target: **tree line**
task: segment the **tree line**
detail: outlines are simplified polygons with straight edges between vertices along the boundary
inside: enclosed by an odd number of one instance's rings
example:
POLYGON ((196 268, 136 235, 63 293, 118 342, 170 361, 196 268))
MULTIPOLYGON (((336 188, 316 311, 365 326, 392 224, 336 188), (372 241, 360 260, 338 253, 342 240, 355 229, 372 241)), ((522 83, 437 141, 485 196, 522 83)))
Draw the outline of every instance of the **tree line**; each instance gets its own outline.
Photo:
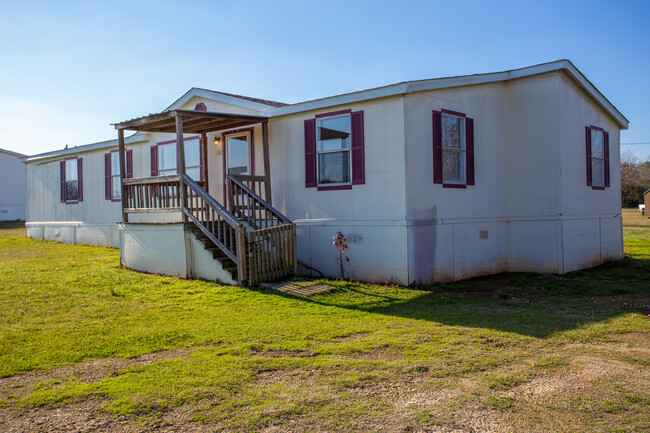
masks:
POLYGON ((639 204, 643 204, 643 192, 650 189, 650 155, 647 160, 642 162, 629 150, 627 150, 621 154, 621 187, 622 207, 627 208, 636 208, 639 204))

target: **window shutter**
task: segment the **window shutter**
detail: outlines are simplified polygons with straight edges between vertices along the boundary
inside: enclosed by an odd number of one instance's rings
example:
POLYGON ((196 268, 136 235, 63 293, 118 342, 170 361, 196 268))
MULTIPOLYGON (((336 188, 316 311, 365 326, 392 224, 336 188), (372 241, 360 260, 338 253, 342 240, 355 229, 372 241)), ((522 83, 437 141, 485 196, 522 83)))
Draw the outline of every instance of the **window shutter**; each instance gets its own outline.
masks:
POLYGON ((64 160, 60 162, 60 186, 61 198, 61 202, 65 202, 66 201, 65 194, 66 189, 65 186, 66 181, 65 176, 65 160, 64 160))
POLYGON ((475 185, 474 152, 474 120, 471 118, 466 118, 466 161, 466 185, 475 185))
POLYGON ((158 149, 156 145, 152 146, 151 147, 151 176, 154 177, 158 176, 158 159, 157 157, 158 153, 158 149))
POLYGON ((587 182, 587 186, 592 186, 592 177, 591 154, 591 131, 590 127, 586 127, 586 164, 587 182))
POLYGON ((432 117, 433 129, 432 127, 433 135, 433 182, 437 184, 443 184, 442 165, 442 135, 441 116, 441 112, 433 111, 432 117))
POLYGON ((305 187, 317 187, 316 159, 316 119, 309 119, 304 121, 305 137, 305 187))
POLYGON ((365 166, 364 143, 364 130, 363 111, 351 112, 351 149, 352 171, 352 184, 365 184, 365 166))
POLYGON ((111 197, 111 153, 106 153, 105 156, 105 199, 110 201, 111 197))
POLYGON ((127 150, 126 153, 126 178, 132 178, 133 176, 133 169, 132 150, 127 150))
POLYGON ((79 202, 83 201, 83 176, 82 159, 78 157, 77 161, 78 173, 78 200, 79 202))
POLYGON ((609 140, 609 133, 606 131, 604 131, 604 169, 605 183, 605 187, 610 187, 610 171, 609 140))

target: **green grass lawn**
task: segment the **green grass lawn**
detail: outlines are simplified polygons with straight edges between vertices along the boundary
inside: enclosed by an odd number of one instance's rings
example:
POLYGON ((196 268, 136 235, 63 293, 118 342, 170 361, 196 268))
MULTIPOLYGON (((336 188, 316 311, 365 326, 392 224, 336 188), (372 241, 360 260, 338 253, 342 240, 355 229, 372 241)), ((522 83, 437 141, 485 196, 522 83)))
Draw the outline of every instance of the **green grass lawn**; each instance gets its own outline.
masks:
POLYGON ((0 224, 0 402, 0 429, 28 421, 35 412, 70 411, 72 420, 82 412, 120 431, 118 421, 144 429, 170 429, 195 423, 211 429, 231 431, 330 431, 334 430, 395 431, 485 431, 488 420, 510 431, 647 431, 650 427, 649 322, 650 304, 650 225, 640 216, 624 210, 626 260, 566 275, 509 274, 419 289, 324 280, 337 290, 308 297, 137 273, 120 267, 118 250, 27 239, 20 224, 0 224), (553 392, 541 391, 557 382, 553 392), (602 366, 604 373, 591 372, 602 366))

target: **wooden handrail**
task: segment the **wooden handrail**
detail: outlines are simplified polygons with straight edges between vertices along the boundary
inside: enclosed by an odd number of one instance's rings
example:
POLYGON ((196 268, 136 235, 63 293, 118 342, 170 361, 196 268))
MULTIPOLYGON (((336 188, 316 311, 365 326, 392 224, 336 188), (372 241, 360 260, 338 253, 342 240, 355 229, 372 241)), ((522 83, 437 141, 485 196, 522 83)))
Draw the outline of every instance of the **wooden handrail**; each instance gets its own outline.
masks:
POLYGON ((157 184, 169 182, 179 182, 180 176, 178 175, 168 175, 166 176, 149 177, 139 178, 126 178, 122 181, 124 185, 136 185, 153 184, 157 184))
POLYGON ((184 174, 181 178, 183 183, 191 188, 193 195, 197 196, 204 200, 211 207, 219 211, 220 216, 225 220, 233 227, 244 225, 223 206, 219 203, 210 195, 195 181, 188 175, 184 174))
POLYGON ((246 226, 228 211, 202 188, 199 184, 186 174, 181 174, 180 179, 181 190, 187 197, 186 204, 182 207, 182 211, 197 228, 228 257, 237 265, 237 278, 239 285, 244 284, 247 279, 247 252, 245 235, 246 231, 246 226))
POLYGON ((238 179, 229 174, 228 179, 230 186, 230 203, 234 213, 246 220, 252 226, 256 229, 266 228, 270 222, 271 227, 282 224, 290 224, 291 221, 261 197, 253 191, 238 179), (245 206, 250 206, 252 212, 250 215, 242 210, 245 205, 239 201, 242 193, 248 197, 249 203, 245 206), (263 210, 266 215, 267 212, 271 214, 271 218, 264 218, 265 226, 261 226, 261 214, 263 210), (257 218, 256 211, 260 213, 260 218, 257 218))

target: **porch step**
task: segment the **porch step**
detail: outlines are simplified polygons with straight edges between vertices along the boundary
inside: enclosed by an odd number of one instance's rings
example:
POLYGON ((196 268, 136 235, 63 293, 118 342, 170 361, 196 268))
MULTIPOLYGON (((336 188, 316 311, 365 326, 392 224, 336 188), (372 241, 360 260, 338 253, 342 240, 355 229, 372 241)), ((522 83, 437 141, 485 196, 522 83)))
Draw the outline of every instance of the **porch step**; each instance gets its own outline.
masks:
POLYGON ((202 230, 192 223, 185 226, 186 230, 192 233, 195 238, 203 245, 204 249, 210 253, 215 261, 219 261, 221 268, 230 274, 233 280, 237 281, 237 264, 229 257, 204 234, 202 230))

